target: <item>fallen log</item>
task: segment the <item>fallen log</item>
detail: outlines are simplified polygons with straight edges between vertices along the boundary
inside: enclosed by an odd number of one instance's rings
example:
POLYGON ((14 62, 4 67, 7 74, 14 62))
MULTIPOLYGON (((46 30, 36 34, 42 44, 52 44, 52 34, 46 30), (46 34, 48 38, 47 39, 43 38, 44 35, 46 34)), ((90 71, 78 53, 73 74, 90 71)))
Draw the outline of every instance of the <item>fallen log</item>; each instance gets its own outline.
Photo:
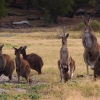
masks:
POLYGON ((21 21, 19 22, 13 22, 13 25, 20 25, 25 24, 30 25, 28 21, 21 21))

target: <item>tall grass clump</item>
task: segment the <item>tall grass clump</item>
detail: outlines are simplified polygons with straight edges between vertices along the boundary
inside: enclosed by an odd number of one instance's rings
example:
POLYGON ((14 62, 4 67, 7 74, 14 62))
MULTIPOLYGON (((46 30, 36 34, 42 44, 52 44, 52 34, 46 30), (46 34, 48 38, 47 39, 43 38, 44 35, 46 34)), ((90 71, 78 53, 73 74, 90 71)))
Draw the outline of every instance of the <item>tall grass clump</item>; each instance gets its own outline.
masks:
MULTIPOLYGON (((98 31, 100 31, 100 22, 96 20, 92 20, 90 23, 93 30, 97 32, 98 31)), ((85 25, 83 24, 85 23, 81 22, 75 27, 75 30, 79 31, 83 29, 85 25)))

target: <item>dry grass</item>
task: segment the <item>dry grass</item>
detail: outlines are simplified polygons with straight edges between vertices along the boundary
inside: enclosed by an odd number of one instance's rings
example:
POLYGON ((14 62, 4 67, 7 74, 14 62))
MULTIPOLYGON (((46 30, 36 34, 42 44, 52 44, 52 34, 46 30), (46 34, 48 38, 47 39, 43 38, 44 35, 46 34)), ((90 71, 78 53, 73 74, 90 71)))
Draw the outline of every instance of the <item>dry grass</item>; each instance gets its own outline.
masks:
MULTIPOLYGON (((90 70, 91 77, 86 75, 86 70, 83 58, 83 53, 84 47, 83 49, 81 38, 80 40, 81 32, 77 32, 67 31, 70 33, 70 37, 68 39, 68 48, 71 55, 75 61, 76 65, 76 69, 74 74, 73 81, 70 81, 66 83, 60 83, 59 80, 60 80, 58 66, 57 67, 57 62, 59 59, 59 53, 61 45, 61 39, 58 39, 60 33, 62 33, 60 29, 58 30, 54 29, 57 31, 48 31, 44 32, 39 31, 27 33, 23 32, 25 33, 18 32, 20 33, 11 33, 5 32, 7 33, 0 33, 0 40, 0 44, 5 44, 4 48, 3 49, 3 53, 6 53, 10 55, 13 59, 15 58, 14 51, 12 47, 12 46, 19 47, 23 45, 27 45, 28 46, 27 50, 27 54, 32 53, 32 52, 36 53, 42 57, 44 62, 44 65, 42 70, 43 74, 41 75, 36 75, 38 74, 34 71, 32 71, 33 76, 32 77, 33 80, 36 80, 33 82, 37 85, 32 84, 34 85, 28 86, 29 85, 22 86, 24 85, 19 86, 15 84, 11 85, 8 84, 6 88, 4 84, 0 84, 0 88, 1 87, 8 89, 11 89, 16 87, 19 88, 23 88, 28 90, 31 95, 27 94, 25 97, 23 94, 19 96, 17 92, 17 97, 15 93, 15 95, 14 99, 6 99, 9 100, 18 100, 24 98, 22 97, 26 98, 22 100, 33 100, 35 99, 32 99, 32 93, 35 93, 39 95, 39 100, 73 100, 71 99, 78 100, 100 100, 100 82, 99 78, 97 82, 92 82, 93 77, 93 73, 91 69, 90 70), (85 77, 79 78, 77 77, 77 75, 82 75, 85 77), (13 36, 8 37, 7 34, 13 34, 13 36)), ((97 34, 98 38, 99 43, 100 42, 99 35, 100 34, 97 34)))

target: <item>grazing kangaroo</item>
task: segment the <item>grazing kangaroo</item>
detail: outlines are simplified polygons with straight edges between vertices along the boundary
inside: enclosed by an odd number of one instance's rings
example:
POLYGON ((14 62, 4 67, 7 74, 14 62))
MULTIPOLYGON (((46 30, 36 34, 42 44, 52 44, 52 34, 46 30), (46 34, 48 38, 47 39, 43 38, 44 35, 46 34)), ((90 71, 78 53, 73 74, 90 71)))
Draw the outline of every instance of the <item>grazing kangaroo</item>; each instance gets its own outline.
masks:
POLYGON ((93 70, 97 60, 98 60, 99 56, 100 45, 99 44, 93 30, 91 27, 90 22, 90 17, 85 17, 84 19, 85 27, 82 33, 82 43, 84 47, 84 52, 83 57, 86 65, 87 71, 87 75, 89 75, 89 71, 88 66, 90 66, 92 70, 93 70))
POLYGON ((18 77, 18 84, 20 81, 20 76, 24 77, 25 78, 26 78, 28 85, 30 81, 31 83, 32 81, 29 77, 31 70, 29 63, 27 61, 20 57, 20 52, 21 54, 22 47, 21 47, 18 49, 14 47, 13 47, 15 51, 16 59, 15 57, 16 66, 16 70, 18 77))
POLYGON ((33 69, 37 71, 39 75, 40 74, 42 73, 41 70, 43 66, 43 62, 42 58, 38 55, 34 53, 33 53, 26 55, 26 50, 27 46, 23 46, 22 51, 21 49, 21 53, 24 59, 28 61, 30 65, 31 69, 33 69))
POLYGON ((0 46, 0 77, 3 73, 6 77, 7 75, 10 81, 12 80, 12 75, 15 68, 14 62, 9 55, 5 54, 2 54, 2 49, 4 45, 4 44, 0 46))
POLYGON ((75 63, 71 56, 70 55, 68 51, 67 44, 67 39, 69 36, 69 34, 65 35, 67 36, 62 37, 62 46, 60 50, 60 60, 58 60, 58 67, 60 72, 61 82, 64 81, 65 82, 69 80, 67 79, 71 79, 73 76, 73 75, 75 68, 75 63))

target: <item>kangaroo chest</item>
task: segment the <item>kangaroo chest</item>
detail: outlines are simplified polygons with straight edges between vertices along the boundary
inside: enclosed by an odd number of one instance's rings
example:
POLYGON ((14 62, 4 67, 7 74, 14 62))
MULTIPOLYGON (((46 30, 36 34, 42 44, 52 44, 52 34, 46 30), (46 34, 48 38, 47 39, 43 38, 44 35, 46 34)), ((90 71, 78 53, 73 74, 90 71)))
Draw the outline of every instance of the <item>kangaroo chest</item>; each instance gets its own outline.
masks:
POLYGON ((19 74, 20 72, 21 68, 20 70, 21 63, 21 60, 20 59, 16 57, 15 62, 16 60, 16 70, 19 74))
POLYGON ((21 62, 18 58, 15 59, 16 63, 16 66, 20 66, 21 62))
POLYGON ((62 52, 61 56, 62 64, 65 64, 65 66, 68 59, 68 54, 66 52, 62 52))
POLYGON ((60 53, 60 58, 62 62, 62 64, 66 64, 66 63, 68 59, 68 51, 66 47, 62 47, 60 53))

